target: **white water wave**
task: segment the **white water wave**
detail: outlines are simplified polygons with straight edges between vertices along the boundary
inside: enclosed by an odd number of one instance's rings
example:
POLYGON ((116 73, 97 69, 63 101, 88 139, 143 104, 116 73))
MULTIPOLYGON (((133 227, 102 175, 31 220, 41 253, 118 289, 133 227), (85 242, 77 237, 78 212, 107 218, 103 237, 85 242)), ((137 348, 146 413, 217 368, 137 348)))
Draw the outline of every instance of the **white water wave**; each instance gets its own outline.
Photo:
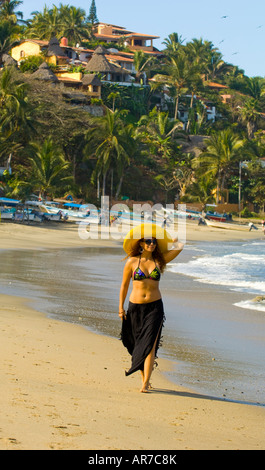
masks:
POLYGON ((260 302, 253 300, 249 300, 247 301, 243 301, 235 303, 234 305, 238 307, 248 309, 260 311, 265 312, 265 302, 260 302))
POLYGON ((172 263, 168 265, 168 269, 173 272, 193 277, 199 282, 225 286, 234 291, 247 292, 253 293, 261 295, 265 292, 264 271, 265 259, 265 255, 242 253, 240 252, 222 256, 204 256, 193 259, 186 263, 172 263))

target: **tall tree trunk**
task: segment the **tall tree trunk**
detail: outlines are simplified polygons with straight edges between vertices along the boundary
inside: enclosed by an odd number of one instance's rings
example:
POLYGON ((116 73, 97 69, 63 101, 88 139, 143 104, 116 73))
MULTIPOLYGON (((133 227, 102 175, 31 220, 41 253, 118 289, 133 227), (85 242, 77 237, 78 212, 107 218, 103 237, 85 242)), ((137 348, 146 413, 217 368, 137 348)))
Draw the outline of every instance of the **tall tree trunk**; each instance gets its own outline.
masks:
POLYGON ((110 202, 112 206, 113 189, 113 168, 111 168, 111 181, 110 196, 110 202))
POLYGON ((105 196, 106 194, 106 190, 105 192, 106 186, 106 178, 107 172, 106 170, 103 174, 102 189, 102 196, 105 196))
POLYGON ((253 122, 249 121, 247 124, 247 131, 249 140, 253 139, 255 130, 255 124, 253 122))
POLYGON ((222 177, 221 186, 221 193, 224 189, 226 176, 225 172, 222 177))
MULTIPOLYGON (((192 94, 190 104, 190 110, 192 110, 193 106, 194 96, 194 92, 192 92, 192 94)), ((187 125, 186 130, 187 133, 189 133, 189 132, 191 117, 189 116, 187 125)))
POLYGON ((219 204, 220 188, 220 173, 218 172, 217 185, 216 198, 216 202, 217 206, 219 204))
POLYGON ((97 178, 97 198, 99 201, 100 197, 100 173, 98 173, 97 178))
POLYGON ((118 199, 120 193, 123 180, 124 176, 124 172, 123 171, 119 181, 118 186, 116 190, 115 199, 118 199))
POLYGON ((178 92, 176 100, 175 109, 174 119, 176 120, 177 118, 178 113, 179 99, 179 94, 178 92))
POLYGON ((73 165, 73 178, 75 184, 76 176, 76 157, 74 154, 73 165))

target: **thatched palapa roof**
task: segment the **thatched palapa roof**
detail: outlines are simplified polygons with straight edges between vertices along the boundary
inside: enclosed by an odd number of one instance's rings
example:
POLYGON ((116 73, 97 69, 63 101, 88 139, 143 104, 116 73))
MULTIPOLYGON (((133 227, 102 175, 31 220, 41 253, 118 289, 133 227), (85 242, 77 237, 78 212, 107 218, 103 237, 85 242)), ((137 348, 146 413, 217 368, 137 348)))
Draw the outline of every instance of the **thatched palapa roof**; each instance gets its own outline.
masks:
POLYGON ((97 86, 101 86, 101 81, 99 77, 95 74, 87 73, 89 74, 85 74, 82 79, 82 84, 86 86, 91 85, 97 86))
POLYGON ((85 70, 90 72, 115 73, 125 73, 129 74, 130 72, 128 70, 124 69, 123 68, 108 61, 106 55, 108 52, 102 46, 98 46, 100 47, 97 47, 92 56, 92 57, 86 66, 85 70))
POLYGON ((33 78, 40 80, 55 82, 58 82, 58 78, 56 76, 49 67, 47 63, 45 62, 43 62, 37 70, 32 75, 33 78))
POLYGON ((48 47, 47 56, 53 56, 67 58, 67 56, 61 47, 60 47, 58 39, 55 37, 53 37, 49 42, 48 47))
POLYGON ((2 57, 2 61, 5 67, 6 66, 17 66, 17 62, 13 57, 8 54, 3 54, 2 57))

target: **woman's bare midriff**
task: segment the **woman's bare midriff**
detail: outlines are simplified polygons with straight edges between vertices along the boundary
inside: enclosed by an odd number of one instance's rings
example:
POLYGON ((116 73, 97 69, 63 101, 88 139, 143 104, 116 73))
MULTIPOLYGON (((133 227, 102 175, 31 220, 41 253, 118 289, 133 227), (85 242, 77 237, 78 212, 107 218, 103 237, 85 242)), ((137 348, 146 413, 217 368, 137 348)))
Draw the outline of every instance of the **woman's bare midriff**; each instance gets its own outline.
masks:
POLYGON ((160 299, 161 298, 161 294, 159 288, 159 282, 151 279, 140 280, 142 281, 134 280, 133 283, 133 287, 129 300, 133 303, 147 303, 155 301, 160 299))

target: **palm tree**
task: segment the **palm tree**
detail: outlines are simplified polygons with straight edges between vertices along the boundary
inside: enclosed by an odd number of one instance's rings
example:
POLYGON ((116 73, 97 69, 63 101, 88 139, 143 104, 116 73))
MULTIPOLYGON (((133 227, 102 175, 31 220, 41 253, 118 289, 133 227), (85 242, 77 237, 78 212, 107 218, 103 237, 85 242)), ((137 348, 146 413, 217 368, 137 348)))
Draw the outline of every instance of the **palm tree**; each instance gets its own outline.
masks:
POLYGON ((179 186, 179 182, 177 180, 175 175, 173 173, 173 177, 172 175, 169 175, 169 176, 160 174, 156 176, 155 179, 165 192, 165 204, 167 204, 168 200, 168 192, 178 186, 179 186))
POLYGON ((256 100, 260 100, 265 94, 265 79, 260 77, 245 77, 245 93, 249 95, 251 97, 256 100))
POLYGON ((0 128, 5 139, 7 139, 15 133, 23 128, 24 132, 29 135, 34 129, 31 106, 28 100, 27 93, 28 88, 27 84, 17 79, 16 75, 12 69, 9 67, 3 70, 0 79, 0 106, 1 110, 0 121, 0 128))
POLYGON ((166 164, 174 154, 174 141, 172 137, 175 130, 183 126, 177 119, 176 121, 169 119, 169 114, 164 112, 158 111, 155 109, 150 112, 148 116, 142 116, 138 122, 138 127, 137 134, 142 136, 143 141, 145 141, 150 149, 151 153, 162 165, 166 165, 166 164))
POLYGON ((122 111, 118 110, 112 111, 106 108, 104 117, 96 119, 94 126, 86 133, 87 145, 85 146, 84 153, 85 157, 92 158, 96 158, 96 165, 92 177, 92 182, 99 181, 99 177, 102 176, 102 195, 105 196, 106 192, 106 179, 108 171, 111 170, 112 176, 114 168, 120 172, 123 166, 129 162, 129 159, 123 139, 124 126, 121 117, 122 111))
POLYGON ((169 57, 168 63, 164 67, 164 74, 156 74, 153 78, 154 81, 152 85, 153 88, 162 85, 168 90, 175 101, 175 107, 174 118, 176 121, 178 114, 179 100, 181 95, 187 92, 189 83, 191 76, 190 63, 186 54, 182 49, 176 57, 169 57))
POLYGON ((193 165, 196 167, 200 166, 200 169, 204 175, 212 175, 216 180, 216 202, 218 205, 219 201, 220 193, 224 188, 225 181, 231 169, 235 162, 239 161, 240 156, 240 152, 245 142, 229 129, 228 129, 214 133, 210 138, 206 140, 206 150, 202 152, 198 158, 194 160, 195 164, 193 165))
POLYGON ((194 98, 198 93, 198 92, 203 90, 203 83, 200 72, 199 68, 200 67, 192 62, 191 61, 190 68, 190 76, 188 82, 189 92, 191 95, 190 103, 189 108, 189 115, 187 124, 186 128, 186 132, 189 133, 190 129, 190 125, 192 116, 192 112, 194 103, 194 98))
POLYGON ((14 47, 17 41, 19 36, 20 28, 19 26, 9 21, 4 19, 3 22, 0 17, 0 67, 2 64, 2 57, 4 54, 8 54, 12 47, 14 47))
POLYGON ((38 143, 31 143, 32 155, 29 159, 32 171, 30 179, 34 189, 39 191, 39 197, 41 198, 49 193, 52 195, 61 188, 61 190, 69 189, 73 179, 69 174, 70 163, 66 161, 61 150, 53 141, 49 136, 42 144, 38 143))
POLYGON ((186 45, 187 52, 189 55, 193 63, 200 67, 200 72, 204 75, 206 80, 213 80, 223 75, 228 72, 232 69, 232 65, 227 63, 223 60, 221 52, 215 47, 212 42, 201 39, 194 39, 186 45))
POLYGON ((207 134, 211 129, 211 125, 212 125, 210 120, 207 120, 207 109, 203 103, 198 99, 197 99, 195 104, 192 109, 191 107, 190 110, 189 115, 189 119, 186 130, 189 131, 190 134, 195 135, 207 135, 207 134))
POLYGON ((118 99, 119 103, 121 103, 121 93, 119 91, 115 91, 111 92, 107 97, 107 100, 112 101, 112 110, 114 113, 115 109, 115 104, 118 99))
POLYGON ((11 23, 16 24, 18 21, 17 17, 19 17, 21 21, 23 17, 23 13, 21 11, 15 12, 15 10, 19 5, 23 4, 23 1, 17 0, 6 0, 1 4, 0 9, 0 17, 1 21, 8 21, 11 23))
MULTIPOLYGON (((23 155, 23 149, 35 131, 35 124, 33 118, 33 108, 28 99, 28 89, 26 84, 17 79, 17 71, 9 67, 7 68, 4 68, 0 76, 0 156, 7 160, 8 155, 10 159, 18 156, 23 155)), ((16 165, 18 159, 16 157, 16 165)))
POLYGON ((147 65, 152 59, 152 57, 146 54, 141 50, 134 52, 134 65, 136 72, 136 82, 139 83, 143 72, 147 65))
POLYGON ((198 64, 196 65, 200 64, 202 73, 208 60, 209 54, 212 48, 212 44, 207 41, 203 41, 203 39, 202 38, 198 39, 194 39, 186 44, 186 50, 190 58, 198 64))
POLYGON ((179 160, 176 164, 173 174, 175 178, 178 183, 179 189, 179 196, 180 200, 184 198, 189 188, 193 181, 194 177, 194 172, 193 165, 194 157, 193 153, 188 153, 183 156, 183 158, 179 160))
POLYGON ((67 36, 69 43, 75 44, 91 37, 91 25, 87 23, 85 10, 72 6, 60 4, 59 8, 54 5, 50 10, 46 5, 42 13, 37 11, 33 12, 33 19, 29 21, 28 34, 32 37, 37 37, 40 39, 47 39, 49 40, 53 37, 67 36))
POLYGON ((75 45, 78 43, 82 42, 83 39, 89 39, 91 36, 91 28, 86 21, 86 14, 85 10, 73 6, 65 5, 60 4, 60 9, 61 27, 60 34, 68 38, 69 43, 75 45))
POLYGON ((45 39, 49 40, 54 37, 55 37, 60 33, 62 26, 62 21, 59 9, 55 5, 51 10, 45 5, 43 12, 35 11, 32 14, 34 19, 29 20, 27 33, 29 37, 34 37, 40 39, 45 39))
POLYGON ((260 207, 260 211, 263 215, 265 211, 265 194, 264 190, 265 184, 265 172, 260 159, 257 158, 251 162, 248 166, 249 180, 249 186, 247 190, 248 196, 252 201, 260 207))
POLYGON ((119 194, 120 194, 124 177, 127 173, 129 168, 136 160, 140 153, 140 138, 136 135, 135 128, 134 124, 127 124, 124 128, 121 134, 121 142, 124 149, 126 149, 126 153, 127 155, 118 162, 118 171, 119 181, 117 186, 115 195, 115 199, 118 199, 119 194))
POLYGON ((214 188, 213 186, 214 184, 212 178, 207 175, 200 178, 193 182, 191 186, 188 188, 186 196, 186 200, 189 202, 199 202, 203 204, 202 210, 203 209, 204 211, 206 204, 214 202, 214 198, 213 193, 214 188))
POLYGON ((175 54, 180 48, 183 44, 184 40, 183 41, 181 34, 179 37, 178 33, 174 32, 172 32, 167 39, 166 37, 162 43, 163 44, 166 46, 165 52, 170 55, 171 54, 175 54))
POLYGON ((238 110, 240 118, 245 125, 246 123, 248 139, 252 139, 256 130, 257 130, 257 123, 260 117, 260 111, 258 99, 250 98, 245 101, 245 102, 243 106, 238 107, 238 110))

